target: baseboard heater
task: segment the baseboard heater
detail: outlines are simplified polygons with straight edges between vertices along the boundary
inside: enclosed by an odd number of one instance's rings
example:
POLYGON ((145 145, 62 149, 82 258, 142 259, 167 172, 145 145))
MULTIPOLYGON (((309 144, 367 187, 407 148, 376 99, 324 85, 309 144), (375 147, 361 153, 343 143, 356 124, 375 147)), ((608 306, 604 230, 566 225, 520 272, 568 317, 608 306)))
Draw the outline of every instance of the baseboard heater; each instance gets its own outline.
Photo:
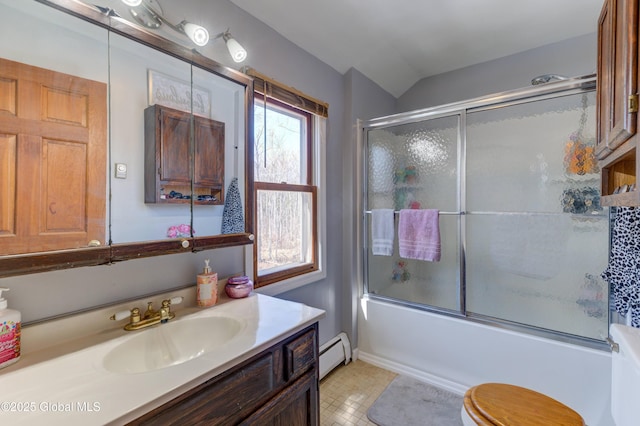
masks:
POLYGON ((345 365, 349 363, 351 359, 351 347, 347 334, 343 332, 320 347, 319 368, 319 378, 321 379, 343 362, 345 365))

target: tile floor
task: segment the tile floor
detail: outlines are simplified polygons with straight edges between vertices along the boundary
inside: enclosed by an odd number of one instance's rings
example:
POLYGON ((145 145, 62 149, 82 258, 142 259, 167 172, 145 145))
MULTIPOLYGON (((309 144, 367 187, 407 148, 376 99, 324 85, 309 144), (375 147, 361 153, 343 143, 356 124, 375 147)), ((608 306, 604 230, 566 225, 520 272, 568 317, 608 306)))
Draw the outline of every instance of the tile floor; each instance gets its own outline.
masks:
POLYGON ((366 413, 368 409, 397 374, 358 360, 345 365, 341 365, 324 377, 320 383, 320 426, 362 426, 375 424, 368 420, 366 413))

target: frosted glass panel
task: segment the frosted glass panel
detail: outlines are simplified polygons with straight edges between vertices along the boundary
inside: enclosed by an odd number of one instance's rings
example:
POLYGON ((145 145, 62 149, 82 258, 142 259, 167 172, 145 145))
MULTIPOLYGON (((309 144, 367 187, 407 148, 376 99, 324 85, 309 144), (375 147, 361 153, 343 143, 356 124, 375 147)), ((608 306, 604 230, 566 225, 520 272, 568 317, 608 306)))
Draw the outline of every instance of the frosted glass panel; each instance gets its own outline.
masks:
POLYGON ((466 217, 466 283, 467 311, 510 321, 600 340, 607 336, 608 322, 608 290, 606 284, 599 276, 606 266, 608 254, 608 221, 606 217, 586 219, 567 214, 547 215, 522 214, 518 215, 470 215, 466 217))
POLYGON ((600 213, 599 198, 599 171, 594 154, 595 138, 595 93, 586 93, 467 114, 467 162, 466 166, 467 182, 467 211, 528 211, 543 212, 600 213))
POLYGON ((398 210, 405 208, 427 208, 448 211, 458 211, 457 186, 458 164, 458 116, 434 119, 418 123, 368 131, 368 209, 391 208, 398 210))
MULTIPOLYGON (((459 310, 459 216, 453 213, 458 211, 458 161, 459 119, 457 115, 377 130, 372 130, 368 132, 367 169, 368 188, 367 195, 367 210, 389 208, 396 211, 408 208, 435 209, 448 213, 440 216, 441 250, 441 262, 433 262, 405 259, 398 257, 398 242, 395 238, 394 256, 374 256, 368 249, 367 262, 370 292, 396 299, 452 310, 459 310)), ((370 221, 367 217, 368 247, 371 247, 370 221)), ((398 214, 394 229, 397 235, 398 214)))
MULTIPOLYGON (((396 237, 393 256, 384 256, 372 255, 370 248, 367 255, 369 286, 369 292, 396 299, 452 310, 459 310, 459 243, 459 215, 440 215, 441 249, 441 260, 437 262, 430 262, 399 258, 398 253, 398 245, 396 237)), ((368 246, 371 247, 371 236, 369 227, 368 246)))
POLYGON ((608 317, 608 290, 599 275, 605 268, 608 255, 608 213, 599 204, 600 175, 594 155, 594 93, 567 96, 468 114, 467 144, 466 287, 466 306, 468 312, 600 340, 607 335, 608 317))

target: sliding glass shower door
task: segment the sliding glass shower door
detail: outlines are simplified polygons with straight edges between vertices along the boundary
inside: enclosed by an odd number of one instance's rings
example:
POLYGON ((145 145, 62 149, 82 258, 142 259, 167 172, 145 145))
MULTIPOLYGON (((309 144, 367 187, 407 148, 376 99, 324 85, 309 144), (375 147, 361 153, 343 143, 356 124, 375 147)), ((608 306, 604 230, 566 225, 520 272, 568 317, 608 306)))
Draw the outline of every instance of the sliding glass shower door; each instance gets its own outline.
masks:
POLYGON ((504 102, 474 102, 431 109, 427 113, 401 115, 366 128, 364 216, 364 257, 365 293, 409 306, 534 331, 538 334, 575 337, 579 340, 604 341, 608 327, 608 288, 600 277, 608 258, 608 210, 599 205, 599 171, 593 151, 595 143, 595 92, 591 86, 586 89, 509 99, 504 102), (440 263, 400 258, 396 234, 393 256, 373 255, 371 248, 371 215, 375 209, 393 209, 396 214, 394 227, 397 234, 398 212, 405 208, 438 209, 442 251, 440 263))
POLYGON ((599 205, 600 176, 593 150, 595 143, 595 93, 591 92, 524 103, 507 107, 467 113, 466 178, 466 308, 468 314, 478 314, 527 325, 601 340, 607 336, 608 313, 606 284, 599 276, 606 266, 608 254, 608 211, 599 205))
MULTIPOLYGON (((392 256, 368 255, 368 292, 419 305, 428 305, 434 308, 460 312, 460 189, 460 116, 456 114, 419 122, 399 125, 370 131, 368 137, 367 192, 368 220, 373 209, 393 209, 395 213, 395 226, 397 230, 398 214, 401 209, 415 208, 440 210, 441 262, 428 262, 401 258, 398 254, 398 242, 396 237, 392 256)), ((367 225, 368 241, 371 242, 371 227, 367 225)))

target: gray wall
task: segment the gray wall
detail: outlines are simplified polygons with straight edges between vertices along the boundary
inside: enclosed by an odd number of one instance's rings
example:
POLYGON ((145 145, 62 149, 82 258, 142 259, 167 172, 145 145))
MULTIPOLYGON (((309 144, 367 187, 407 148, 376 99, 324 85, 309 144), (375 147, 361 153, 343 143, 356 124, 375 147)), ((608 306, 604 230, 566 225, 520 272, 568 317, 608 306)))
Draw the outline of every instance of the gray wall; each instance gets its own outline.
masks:
POLYGON ((357 307, 361 272, 360 255, 357 242, 360 238, 358 225, 361 217, 359 213, 361 209, 359 188, 362 184, 361 177, 357 171, 361 169, 359 165, 361 150, 358 138, 360 131, 357 120, 365 120, 395 113, 396 103, 395 98, 357 70, 352 68, 344 75, 345 87, 344 95, 345 109, 344 132, 344 143, 342 147, 343 169, 343 205, 342 246, 343 252, 342 293, 345 301, 342 308, 343 331, 347 332, 355 349, 358 345, 357 326, 357 307))
POLYGON ((335 231, 341 229, 343 216, 342 197, 343 181, 342 177, 343 161, 342 154, 343 136, 342 132, 345 113, 343 95, 345 88, 343 76, 332 68, 284 38, 272 29, 228 2, 216 2, 208 7, 229 16, 226 26, 231 26, 233 35, 247 48, 249 57, 245 64, 281 82, 294 87, 311 96, 329 103, 329 117, 327 123, 326 159, 327 163, 326 183, 327 275, 325 279, 279 295, 283 299, 301 302, 327 311, 327 315, 320 321, 320 345, 343 331, 342 308, 345 299, 342 289, 343 282, 341 274, 344 254, 341 233, 335 231))
POLYGON ((529 86, 532 78, 545 74, 557 74, 574 77, 596 73, 597 53, 597 33, 592 33, 494 60, 423 79, 413 86, 398 99, 397 112, 403 112, 465 100, 500 92, 529 86))

